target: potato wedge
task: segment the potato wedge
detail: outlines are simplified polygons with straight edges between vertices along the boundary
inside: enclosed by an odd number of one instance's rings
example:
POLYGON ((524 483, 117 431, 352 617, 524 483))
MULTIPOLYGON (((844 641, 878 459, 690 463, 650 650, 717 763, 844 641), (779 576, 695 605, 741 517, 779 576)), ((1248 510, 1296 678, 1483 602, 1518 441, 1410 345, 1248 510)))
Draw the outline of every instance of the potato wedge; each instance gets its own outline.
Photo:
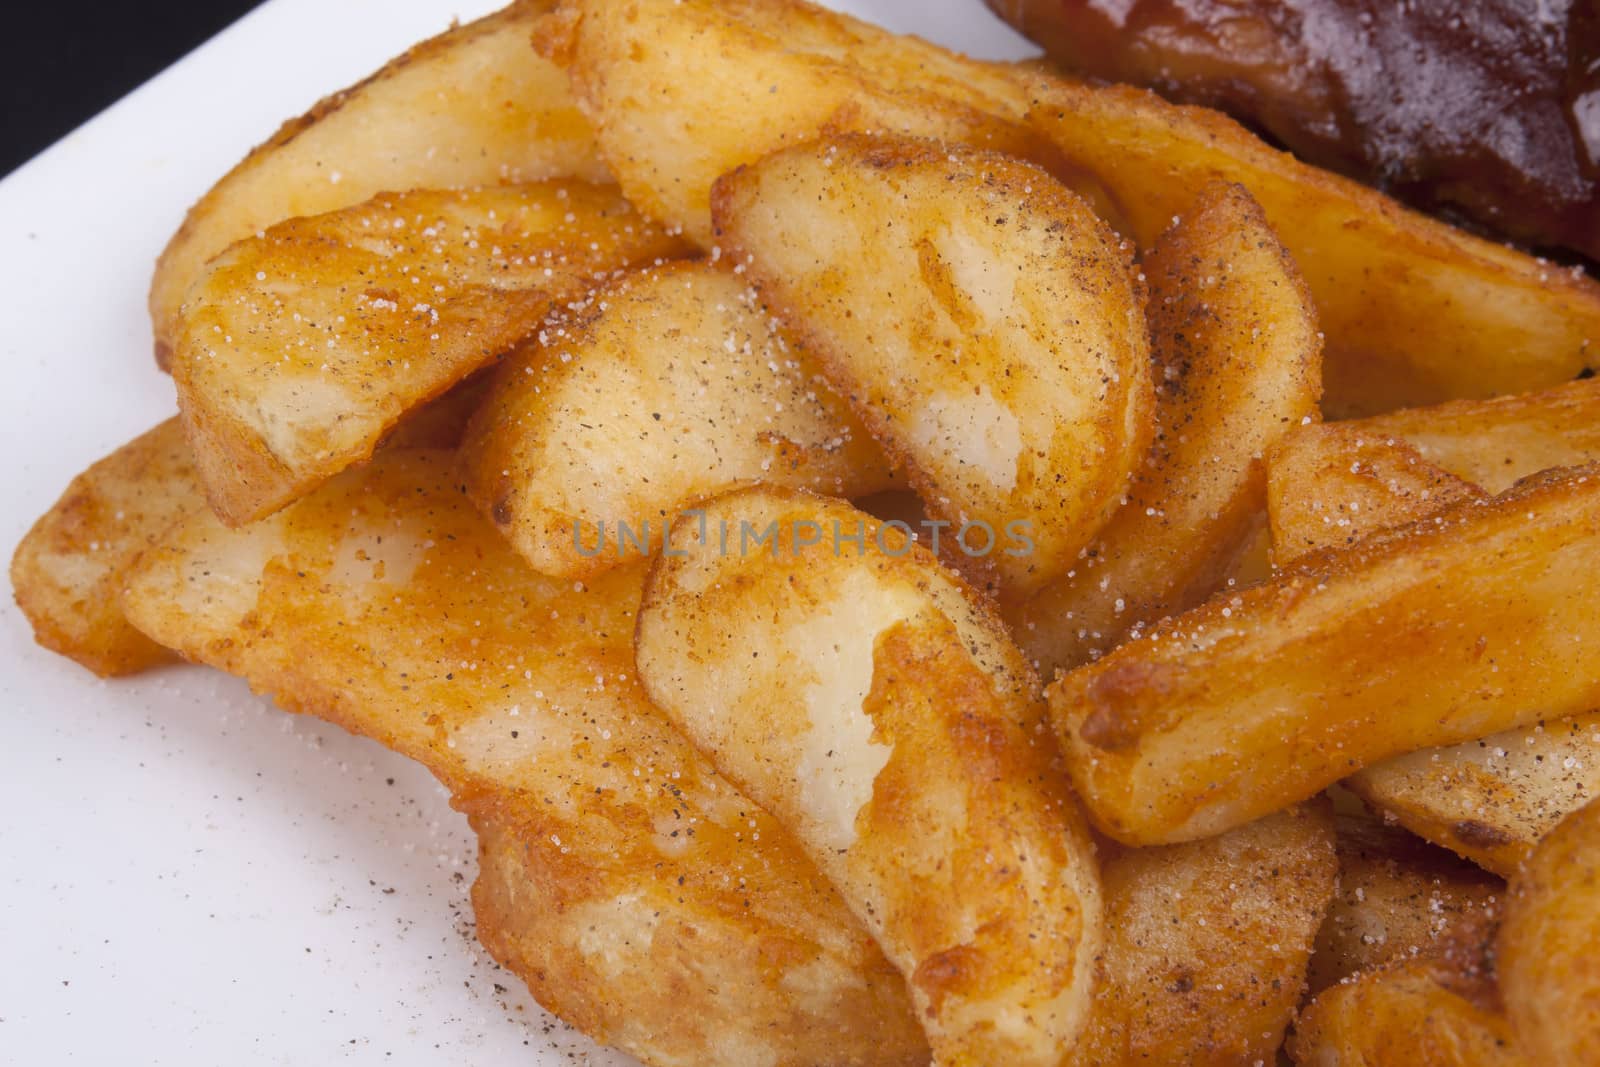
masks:
POLYGON ((544 920, 512 949, 491 941, 545 1004, 594 1035, 655 1064, 926 1064, 927 1051, 898 976, 782 827, 731 789, 650 704, 635 678, 631 640, 644 576, 638 566, 616 570, 585 588, 533 573, 459 492, 454 457, 448 453, 390 451, 261 523, 231 531, 206 510, 191 516, 139 562, 123 600, 134 625, 185 656, 240 675, 285 707, 328 719, 424 763, 448 786, 476 826, 512 827, 531 881, 502 892, 537 893, 544 920))
POLYGON ((1304 1009, 1287 1046, 1294 1062, 1312 1067, 1547 1067, 1546 1062, 1521 1053, 1497 1001, 1493 979, 1482 958, 1445 962, 1435 959, 1407 960, 1326 989, 1304 1009))
POLYGON ((1346 552, 1313 555, 1262 586, 1216 599, 1055 683, 1049 699, 1069 768, 1093 819, 1108 834, 1131 844, 1166 843, 1212 834, 1299 801, 1357 770, 1392 756, 1584 711, 1600 702, 1600 573, 1592 564, 1600 547, 1600 470, 1578 467, 1523 484, 1488 503, 1464 503, 1434 519, 1374 535, 1346 552))
MULTIPOLYGON (((1360 770, 1344 782, 1349 789, 1414 832, 1506 877, 1514 873, 1531 848, 1567 815, 1600 793, 1600 712, 1591 712, 1443 747, 1407 753, 1360 770)), ((1276 557, 1284 563, 1324 547, 1346 547, 1381 529, 1422 520, 1455 503, 1484 498, 1483 490, 1422 459, 1415 449, 1395 438, 1375 435, 1373 424, 1389 422, 1390 415, 1366 420, 1296 430, 1270 458, 1270 507, 1276 557)), ((1472 438, 1469 427, 1485 425, 1465 410, 1488 407, 1515 411, 1523 406, 1487 400, 1395 413, 1397 420, 1428 426, 1426 411, 1454 409, 1462 414, 1431 425, 1462 429, 1439 452, 1468 457, 1456 465, 1471 469, 1475 457, 1503 455, 1505 464, 1526 474, 1529 466, 1556 455, 1563 446, 1551 438, 1548 450, 1540 439, 1543 432, 1517 420, 1505 424, 1522 430, 1479 452, 1490 436, 1472 438)), ((1483 465, 1498 477, 1499 461, 1483 465)))
POLYGON ((232 244, 289 218, 321 214, 355 205, 383 192, 455 188, 569 177, 598 182, 611 180, 596 152, 592 131, 576 107, 563 72, 527 47, 535 27, 554 5, 550 0, 518 0, 502 11, 419 44, 364 81, 322 100, 303 116, 286 122, 270 139, 250 153, 194 205, 158 260, 149 297, 158 361, 165 368, 178 338, 180 305, 209 260, 232 244))
POLYGON ((1371 430, 1365 421, 1310 425, 1294 429, 1268 453, 1267 497, 1273 559, 1282 566, 1314 551, 1350 547, 1379 530, 1419 521, 1460 503, 1489 499, 1481 488, 1428 461, 1406 441, 1371 430))
POLYGON ((1328 339, 1324 408, 1334 417, 1379 412, 1403 406, 1527 391, 1563 383, 1600 361, 1600 286, 1579 271, 1562 268, 1473 236, 1407 209, 1370 188, 1293 160, 1214 110, 1170 105, 1150 93, 1125 87, 1092 87, 1038 75, 1029 78, 1030 123, 1108 189, 1126 218, 1130 236, 1147 248, 1202 185, 1220 178, 1247 187, 1306 277, 1328 339))
POLYGON ((679 264, 627 275, 595 293, 580 312, 548 323, 500 365, 492 396, 473 423, 463 460, 469 492, 535 569, 554 576, 583 577, 658 550, 670 522, 695 503, 743 485, 770 482, 851 498, 888 489, 894 483, 882 452, 843 401, 831 393, 809 360, 790 349, 744 279, 704 262, 679 264))
POLYGON ((1366 817, 1340 814, 1337 821, 1338 891, 1318 933, 1308 975, 1309 990, 1313 995, 1359 973, 1377 970, 1395 961, 1433 959, 1450 954, 1466 937, 1487 943, 1498 926, 1506 882, 1408 832, 1366 817))
POLYGON ((1037 593, 1010 619, 1019 642, 1046 677, 1093 660, 1151 622, 1195 606, 1223 585, 1261 520, 1266 498, 1265 452, 1291 428, 1319 417, 1322 342, 1314 308, 1298 272, 1248 193, 1238 186, 1217 184, 1202 191, 1182 220, 1167 231, 1141 263, 1150 293, 1147 310, 1155 366, 1156 438, 1121 507, 1072 569, 1037 593))
POLYGON ((1351 427, 1372 438, 1402 438, 1429 461, 1492 492, 1501 492, 1522 478, 1546 469, 1600 462, 1600 379, 1577 380, 1545 391, 1480 400, 1464 400, 1427 407, 1401 410, 1351 423, 1351 427))
POLYGON ((132 674, 172 658, 171 654, 127 623, 117 599, 122 583, 136 560, 183 516, 206 506, 180 422, 174 417, 132 441, 74 478, 58 501, 36 521, 16 549, 9 568, 13 592, 40 645, 68 657, 102 677, 132 674))
POLYGON ((1067 571, 1117 506, 1148 444, 1153 399, 1142 300, 1127 251, 1082 201, 1037 168, 1005 157, 924 142, 850 137, 777 153, 718 180, 712 200, 719 238, 852 404, 937 517, 951 524, 944 556, 994 593, 1022 597, 1067 571))
POLYGON ((286 222, 234 246, 211 264, 186 301, 172 369, 184 421, 212 506, 227 523, 242 524, 271 513, 352 463, 365 458, 405 413, 442 393, 528 334, 559 304, 583 294, 598 278, 618 269, 672 255, 680 245, 636 214, 612 191, 580 183, 543 183, 466 191, 387 194, 340 212, 286 222))
POLYGON ((1056 766, 1034 677, 989 611, 921 546, 843 502, 762 486, 721 497, 672 528, 673 548, 657 557, 636 632, 638 671, 651 697, 725 775, 790 829, 904 975, 938 1065, 1058 1064, 1086 1024, 1094 960, 1101 941, 1101 899, 1092 843, 1056 766), (748 530, 764 535, 764 547, 749 548, 748 530))
MULTIPOLYGON (((1081 174, 1020 122, 1026 108, 1001 102, 1019 89, 1007 72, 977 65, 913 37, 899 37, 872 25, 796 0, 565 0, 535 38, 542 52, 568 71, 574 95, 596 131, 601 150, 627 197, 648 215, 676 227, 709 251, 715 242, 710 211, 711 184, 721 175, 778 149, 846 132, 894 132, 995 149, 1044 163, 1064 181, 1081 174)), ((1092 184, 1079 190, 1096 199, 1092 184)))
POLYGON ((1222 1067, 1273 1062, 1303 989, 1312 943, 1333 893, 1338 872, 1331 823, 1324 804, 1277 814, 1206 840, 1158 848, 1116 851, 1104 861, 1102 877, 1106 903, 1106 945, 1098 961, 1094 1001, 1086 1035, 1070 1062, 1103 1067, 1222 1067))
POLYGON ((1541 1067, 1590 1067, 1600 1061, 1600 806, 1591 803, 1571 814, 1538 844, 1511 882, 1506 915, 1497 940, 1500 981, 1506 1007, 1517 1041, 1541 1067))

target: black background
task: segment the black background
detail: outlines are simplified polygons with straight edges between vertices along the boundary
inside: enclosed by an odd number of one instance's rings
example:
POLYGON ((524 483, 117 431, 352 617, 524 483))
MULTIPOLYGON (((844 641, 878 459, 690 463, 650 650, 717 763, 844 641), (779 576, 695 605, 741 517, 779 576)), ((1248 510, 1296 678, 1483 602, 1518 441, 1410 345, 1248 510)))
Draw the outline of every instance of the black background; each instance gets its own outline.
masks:
POLYGON ((0 15, 0 97, 3 119, 0 136, 0 176, 9 172, 255 7, 257 0, 213 0, 203 3, 162 0, 107 0, 89 5, 65 3, 58 0, 13 0, 0 15))

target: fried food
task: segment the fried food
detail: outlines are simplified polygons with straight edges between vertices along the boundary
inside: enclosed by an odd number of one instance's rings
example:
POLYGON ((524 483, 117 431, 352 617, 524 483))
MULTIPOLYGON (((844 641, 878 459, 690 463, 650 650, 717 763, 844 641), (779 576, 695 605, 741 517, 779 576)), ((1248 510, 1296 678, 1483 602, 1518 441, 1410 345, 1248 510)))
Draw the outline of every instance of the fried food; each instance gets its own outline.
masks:
POLYGON ((1314 1067, 1546 1067, 1545 1061, 1523 1055, 1499 1006, 1492 976, 1484 960, 1405 960, 1326 989, 1303 1010, 1287 1047, 1295 1063, 1314 1067))
POLYGON ((1126 249, 1082 201, 1035 167, 996 155, 924 142, 850 137, 775 153, 718 181, 712 200, 719 238, 880 441, 934 514, 951 525, 944 557, 1006 598, 1025 595, 1066 572, 1115 510, 1149 442, 1153 400, 1142 297, 1126 249))
MULTIPOLYGON (((1568 814, 1600 793, 1600 711, 1540 723, 1449 746, 1409 752, 1358 771, 1344 783, 1365 801, 1418 834, 1508 878, 1535 844, 1568 814)), ((1270 506, 1275 555, 1282 564, 1324 547, 1346 547, 1379 530, 1425 519, 1456 503, 1486 498, 1477 486, 1428 463, 1406 443, 1375 433, 1391 416, 1296 430, 1270 458, 1270 506)), ((1522 473, 1565 447, 1539 429, 1523 434, 1525 404, 1492 401, 1445 405, 1446 416, 1433 423, 1424 411, 1395 413, 1394 419, 1406 427, 1438 427, 1444 444, 1429 450, 1463 468, 1481 467, 1497 474, 1502 464, 1522 473), (1508 417, 1488 424, 1470 409, 1487 407, 1508 417), (1491 443, 1498 427, 1509 430, 1498 443, 1491 443), (1482 437, 1470 433, 1477 426, 1488 426, 1482 437)))
POLYGON ((1194 606, 1223 586, 1261 522, 1266 498, 1265 452, 1292 428, 1319 417, 1322 342, 1313 305, 1298 272, 1248 193, 1240 187, 1220 184, 1205 189, 1178 223, 1168 230, 1141 263, 1149 290, 1147 316, 1155 361, 1156 439, 1119 509, 1072 569, 1032 597, 1011 620, 1016 638, 1045 676, 1089 662, 1152 622, 1194 606))
POLYGON ((1512 881, 1506 915, 1497 942, 1501 989, 1516 1038, 1532 1061, 1548 1067, 1588 1067, 1600 1061, 1600 806, 1591 803, 1571 814, 1533 850, 1512 881))
POLYGON ((1481 942, 1491 939, 1499 921, 1505 890, 1505 881, 1411 834, 1367 817, 1340 814, 1337 821, 1338 889, 1317 936, 1309 971, 1309 991, 1314 995, 1354 975, 1374 971, 1396 961, 1435 959, 1451 953, 1465 936, 1481 942))
POLYGON ((1410 443, 1375 431, 1360 421, 1311 425, 1291 430, 1267 455, 1267 497, 1273 559, 1283 566, 1309 553, 1332 548, 1348 548, 1380 530, 1421 520, 1452 506, 1489 498, 1481 488, 1427 461, 1410 443))
POLYGON ((60 499, 35 523, 17 547, 9 570, 14 596, 40 645, 70 658, 101 677, 131 674, 171 659, 171 654, 126 622, 117 598, 130 566, 182 516, 206 506, 178 419, 170 419, 104 458, 73 479, 60 499))
POLYGON ((681 246, 634 212, 613 190, 565 181, 451 192, 388 193, 343 211, 283 223, 236 245, 212 263, 186 300, 172 369, 184 422, 210 502, 224 521, 238 525, 270 514, 352 463, 366 458, 407 412, 442 393, 534 330, 551 311, 615 270, 675 254, 681 246))
POLYGON ((715 244, 710 209, 711 186, 719 176, 778 149, 848 132, 900 133, 993 149, 1046 163, 1064 180, 1077 172, 1020 122, 1026 108, 1003 102, 1019 91, 1003 68, 987 68, 924 42, 795 0, 565 0, 536 37, 541 51, 567 72, 580 107, 593 125, 602 153, 628 198, 649 216, 677 227, 707 250, 715 244))
POLYGON ((1428 407, 1401 410, 1351 423, 1349 427, 1369 438, 1401 438, 1429 461, 1492 492, 1501 492, 1522 478, 1546 469, 1600 462, 1600 379, 1585 379, 1539 392, 1454 402, 1428 407))
POLYGON ((1490 502, 1462 504, 1422 523, 1378 533, 1345 552, 1313 554, 1262 586, 1218 598, 1055 683, 1049 700, 1070 771, 1093 820, 1108 834, 1130 844, 1168 843, 1212 834, 1297 802, 1361 768, 1405 752, 1454 743, 1600 706, 1600 572, 1592 565, 1600 545, 1600 470, 1579 467, 1527 482, 1490 502))
POLYGON ((597 182, 612 180, 597 155, 592 132, 573 101, 564 73, 527 47, 533 30, 554 5, 550 0, 518 0, 502 11, 419 44, 364 81, 322 100, 303 116, 291 120, 223 177, 190 211, 158 260, 149 296, 158 363, 167 367, 179 330, 179 307, 209 261, 232 244, 289 218, 321 214, 355 205, 383 192, 455 188, 570 177, 597 182))
POLYGON ((810 359, 790 347, 744 279, 708 263, 685 263, 629 275, 597 291, 572 315, 551 321, 501 364, 491 397, 475 420, 463 461, 469 492, 537 571, 579 578, 658 550, 669 525, 685 509, 727 490, 758 482, 806 488, 847 498, 886 490, 894 484, 884 455, 844 402, 829 390, 810 359))
POLYGON ((1108 189, 1126 218, 1128 235, 1147 248, 1187 205, 1195 189, 1218 179, 1240 183, 1250 191, 1306 278, 1327 336, 1325 412, 1341 417, 1445 400, 1530 391, 1565 382, 1600 361, 1600 286, 1583 275, 1488 242, 1406 209, 1371 190, 1277 152, 1219 113, 1165 103, 1150 93, 1125 87, 1089 87, 1035 74, 1031 80, 1031 124, 1108 189))
POLYGON ((1171 846, 1113 852, 1103 863, 1106 945, 1096 963, 1096 986, 1088 1029, 1071 1062, 1107 1067, 1225 1067, 1273 1061, 1303 989, 1312 942, 1334 890, 1338 872, 1327 806, 1316 804, 1280 813, 1206 840, 1171 846))
POLYGON ((674 552, 658 557, 647 586, 637 634, 637 669, 650 696, 717 768, 791 831, 906 978, 938 1065, 1058 1064, 1086 1025, 1094 963, 1102 939, 1099 879, 1087 830, 1055 764, 1036 680, 992 614, 923 548, 844 503, 760 486, 721 497, 706 506, 702 530, 689 518, 673 527, 674 552), (747 551, 746 530, 761 531, 767 546, 747 551), (741 544, 723 546, 720 532, 733 530, 741 544))
POLYGON ((512 850, 526 882, 480 886, 475 898, 492 904, 485 940, 547 1006, 595 1036, 655 1064, 926 1064, 927 1052, 898 975, 782 827, 735 792, 650 705, 634 675, 632 638, 642 582, 640 567, 620 568, 583 587, 531 572, 459 491, 453 455, 391 450, 261 523, 230 531, 208 512, 195 513, 143 558, 130 579, 123 603, 134 625, 185 656, 240 675, 288 709, 318 715, 421 761, 449 786, 490 849, 512 850), (516 929, 495 925, 500 903, 522 909, 516 929))

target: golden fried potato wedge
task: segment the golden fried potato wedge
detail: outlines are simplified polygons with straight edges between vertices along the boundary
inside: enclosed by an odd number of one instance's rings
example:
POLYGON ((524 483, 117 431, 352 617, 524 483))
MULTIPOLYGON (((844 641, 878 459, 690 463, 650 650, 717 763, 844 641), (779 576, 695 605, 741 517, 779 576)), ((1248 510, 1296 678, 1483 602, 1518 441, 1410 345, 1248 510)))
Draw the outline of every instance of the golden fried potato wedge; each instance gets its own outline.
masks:
POLYGON ((1111 192, 1130 228, 1128 235, 1147 248, 1187 204, 1195 189, 1217 179, 1240 183, 1249 190, 1305 275, 1328 339, 1325 409, 1335 415, 1374 413, 1402 406, 1534 390, 1567 381, 1600 361, 1600 287, 1579 270, 1562 268, 1479 238, 1402 207, 1382 194, 1278 152, 1217 111, 1168 104, 1151 93, 1125 87, 1093 87, 1037 75, 1029 77, 1030 123, 1111 192))
POLYGON ((1047 677, 1096 658, 1148 623, 1194 606, 1223 585, 1261 521, 1267 487, 1263 454, 1291 428, 1319 417, 1322 341, 1311 300, 1295 267, 1249 195, 1239 186, 1218 184, 1203 191, 1182 219, 1164 234, 1141 265, 1149 288, 1147 315, 1155 361, 1156 437, 1122 505, 1073 569, 1034 595, 1010 620, 1020 643, 1047 677))
POLYGON ((596 292, 578 313, 548 322, 501 365, 491 397, 473 424, 463 463, 471 495, 534 567, 546 574, 581 578, 657 550, 671 521, 697 502, 749 483, 781 484, 849 498, 886 490, 893 484, 886 458, 846 404, 829 390, 808 358, 790 348, 743 279, 702 261, 633 273, 596 292))
MULTIPOLYGON (((1600 711, 1532 725, 1449 746, 1409 752, 1358 771, 1344 783, 1367 803, 1422 836, 1506 877, 1513 874, 1532 846, 1567 815, 1600 793, 1600 711)), ((1390 415, 1369 420, 1303 428, 1292 433, 1270 458, 1269 499, 1275 554, 1282 564, 1321 548, 1348 546, 1381 529, 1421 520, 1459 502, 1485 498, 1482 489, 1431 464, 1400 439, 1375 434, 1373 423, 1389 422, 1390 415)), ((1461 443, 1470 470, 1475 456, 1500 455, 1519 470, 1553 455, 1559 443, 1546 450, 1537 430, 1507 435, 1504 443, 1481 453, 1466 427, 1482 424, 1459 415, 1434 425, 1463 430, 1435 454, 1461 443)), ((1395 413, 1395 418, 1425 426, 1425 409, 1395 413)), ((1459 402, 1435 410, 1501 406, 1499 401, 1459 402)))
POLYGON ((1013 159, 925 142, 851 136, 773 154, 718 181, 712 201, 719 235, 786 323, 791 326, 897 462, 932 513, 951 524, 944 557, 1008 597, 1025 595, 1067 571, 1115 509, 1148 445, 1153 398, 1143 306, 1127 250, 1081 200, 1037 168, 1013 159))
POLYGON ((603 154, 629 199, 648 215, 674 226, 709 250, 714 243, 710 206, 711 185, 721 175, 781 148, 847 132, 895 132, 984 147, 1048 163, 1064 180, 1076 173, 1040 138, 1020 123, 1025 107, 1003 104, 995 94, 1016 95, 1019 88, 1002 68, 983 68, 912 37, 897 37, 873 25, 794 0, 564 0, 536 37, 540 49, 568 72, 576 99, 593 125, 603 154))
POLYGON ((1058 679, 1049 698, 1069 768, 1092 817, 1108 834, 1131 844, 1166 843, 1215 833, 1294 803, 1372 763, 1421 748, 1452 744, 1545 719, 1575 714, 1600 704, 1600 575, 1593 562, 1600 547, 1600 470, 1579 467, 1530 481, 1487 503, 1469 502, 1419 524, 1378 533, 1345 552, 1312 555, 1262 586, 1217 598, 1087 667, 1058 679))
POLYGON ((652 707, 634 677, 632 638, 642 585, 640 567, 620 568, 583 587, 533 573, 459 491, 452 454, 389 451, 263 522, 230 531, 206 510, 192 516, 141 559, 123 600, 134 625, 185 656, 238 674, 291 710, 317 714, 420 760, 444 781, 492 848, 517 848, 524 881, 478 889, 479 902, 506 897, 538 914, 515 935, 497 934, 487 941, 551 1009, 652 1064, 926 1064, 927 1050, 897 974, 781 826, 734 791, 652 707))
POLYGON ((598 182, 611 180, 596 152, 592 131, 576 107, 563 72, 528 48, 533 29, 554 5, 550 0, 518 0, 500 12, 417 45, 366 80, 319 102, 306 114, 288 122, 219 181, 191 210, 157 262, 149 298, 159 364, 166 367, 179 331, 179 306, 209 260, 234 243, 289 218, 321 214, 355 205, 383 192, 455 188, 569 177, 598 182))
POLYGON ((1345 782, 1363 800, 1418 834, 1508 878, 1515 872, 1536 844, 1569 815, 1600 795, 1600 710, 1549 720, 1450 746, 1409 753, 1365 768, 1345 782))
POLYGON ((210 265, 185 302, 172 371, 186 428, 212 505, 226 522, 240 524, 267 515, 372 451, 405 413, 440 394, 531 332, 554 307, 586 292, 596 280, 618 269, 675 253, 679 244, 636 214, 613 190, 570 182, 388 195, 327 215, 291 220, 236 245, 210 265))
POLYGON ((1381 529, 1416 522, 1454 505, 1489 498, 1481 488, 1424 459, 1409 443, 1393 436, 1374 432, 1363 421, 1308 425, 1294 429, 1268 453, 1267 497, 1273 559, 1283 566, 1311 552, 1334 548, 1347 548, 1381 529))
POLYGON ((1546 469, 1600 462, 1600 378, 1571 382, 1545 391, 1480 400, 1464 400, 1428 407, 1399 410, 1349 424, 1370 438, 1402 438, 1429 461, 1492 492, 1501 492, 1519 479, 1546 469))
POLYGON ((1103 862, 1107 944, 1097 962, 1097 980, 1088 1029, 1071 1062, 1105 1067, 1224 1067, 1273 1062, 1302 991, 1313 940, 1333 892, 1338 871, 1326 805, 1313 805, 1268 817, 1213 838, 1179 845, 1117 852, 1103 862))
POLYGON ((1484 960, 1448 961, 1433 959, 1407 960, 1323 990, 1303 1011, 1287 1046, 1294 1062, 1308 1067, 1547 1067, 1547 1062, 1521 1053, 1498 1003, 1493 979, 1484 960))
POLYGON ((706 505, 703 530, 691 516, 673 526, 674 548, 657 557, 636 634, 638 670, 650 697, 730 779, 789 828, 903 974, 938 1065, 1058 1064, 1086 1024, 1093 964, 1101 939, 1101 902, 1093 849, 1073 799, 1062 786, 1034 677, 993 616, 927 550, 845 503, 762 486, 721 497, 706 505), (764 536, 764 547, 749 548, 748 530, 764 536))
POLYGON ((1591 803, 1573 813, 1541 841, 1512 880, 1505 919, 1497 938, 1499 978, 1506 1007, 1517 1040, 1540 1067, 1590 1067, 1600 1061, 1600 806, 1591 803))
POLYGON ((1377 970, 1395 961, 1431 959, 1450 954, 1465 937, 1481 943, 1491 939, 1498 924, 1506 882, 1408 832, 1367 817, 1341 814, 1337 819, 1338 891, 1318 932, 1307 978, 1312 995, 1358 973, 1377 970))
POLYGON ((172 658, 167 651, 127 623, 117 598, 130 566, 183 515, 206 507, 179 420, 170 419, 104 458, 73 479, 60 499, 35 523, 17 547, 9 570, 16 602, 32 626, 38 644, 72 659, 102 677, 131 674, 172 658))

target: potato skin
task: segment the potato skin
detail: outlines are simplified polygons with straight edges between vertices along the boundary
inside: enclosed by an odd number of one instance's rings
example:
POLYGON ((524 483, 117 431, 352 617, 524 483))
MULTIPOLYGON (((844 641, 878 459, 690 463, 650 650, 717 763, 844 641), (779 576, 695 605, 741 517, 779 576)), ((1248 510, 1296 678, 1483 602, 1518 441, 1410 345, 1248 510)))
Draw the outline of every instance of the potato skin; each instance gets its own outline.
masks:
POLYGON ((129 675, 174 658, 128 622, 119 605, 120 590, 130 568, 175 522, 206 504, 179 420, 172 418, 140 436, 75 477, 57 502, 35 522, 16 549, 9 568, 15 601, 31 624, 38 644, 72 659, 101 677, 129 675))
POLYGON ((897 973, 783 829, 729 786, 654 709, 636 680, 631 641, 644 577, 639 567, 621 568, 583 586, 534 574, 462 494, 451 453, 388 451, 263 522, 232 531, 202 509, 143 557, 123 599, 133 624, 186 657, 236 673, 289 710, 315 714, 422 762, 445 783, 491 847, 519 849, 510 884, 489 882, 477 895, 491 904, 485 940, 552 1005, 594 1035, 656 1065, 925 1065, 928 1052, 897 973))
POLYGON ((900 467, 931 513, 950 524, 943 559, 1002 602, 1025 596, 1069 570, 1117 506, 1148 445, 1154 403, 1142 293, 1127 247, 1075 195, 1036 167, 999 155, 922 140, 849 136, 778 152, 718 179, 711 201, 719 239, 900 467), (963 551, 961 529, 969 522, 988 526, 972 543, 992 546, 987 554, 963 551), (1010 533, 1025 523, 1027 544, 1010 533))
POLYGON ((1155 367, 1155 439, 1126 494, 1126 500, 1069 572, 1039 591, 1009 618, 1014 634, 1046 678, 1093 660, 1149 624, 1197 605, 1227 582, 1260 525, 1266 498, 1265 452, 1293 428, 1320 418, 1322 340, 1313 303, 1297 270, 1256 203, 1241 186, 1219 183, 1202 190, 1193 204, 1140 261, 1149 294, 1146 312, 1155 367))
POLYGON ((552 0, 516 0, 503 10, 420 43, 365 80, 320 101, 305 114, 286 123, 215 184, 191 209, 157 261, 149 296, 158 365, 168 367, 177 338, 179 306, 208 261, 234 243, 287 219, 342 209, 383 193, 565 178, 604 182, 611 180, 595 149, 593 136, 570 95, 563 72, 528 48, 529 36, 554 5, 552 0))
POLYGON ((1421 523, 1379 533, 1345 552, 1311 555, 1264 585, 1213 600, 1089 666, 1059 679, 1048 695, 1069 768, 1092 817, 1104 832, 1130 843, 1163 843, 1204 836, 1296 802, 1375 762, 1421 748, 1456 743, 1553 716, 1575 714, 1600 704, 1600 643, 1573 639, 1600 627, 1592 561, 1600 545, 1600 470, 1578 467, 1531 481, 1486 504, 1468 503, 1421 523))
POLYGON ((1497 943, 1501 986, 1515 1035, 1534 1061, 1550 1067, 1588 1067, 1600 1061, 1600 805, 1592 802, 1569 816, 1534 848, 1511 882, 1509 903, 1497 943))

